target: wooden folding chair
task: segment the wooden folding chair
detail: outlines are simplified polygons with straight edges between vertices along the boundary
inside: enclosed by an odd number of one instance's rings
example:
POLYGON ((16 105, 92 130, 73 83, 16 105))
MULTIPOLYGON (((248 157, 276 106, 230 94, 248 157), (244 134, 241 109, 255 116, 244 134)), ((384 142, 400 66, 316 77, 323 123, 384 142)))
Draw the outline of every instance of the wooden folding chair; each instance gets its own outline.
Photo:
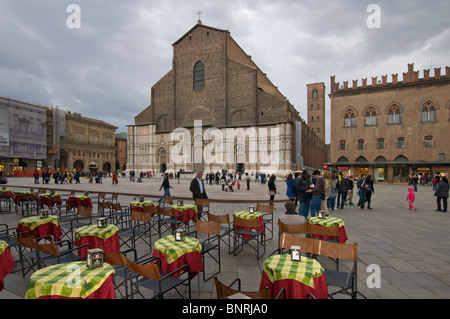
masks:
POLYGON ((197 220, 196 227, 196 232, 206 234, 209 236, 202 241, 201 245, 202 249, 201 253, 202 255, 202 260, 204 268, 203 275, 203 281, 205 282, 209 280, 218 274, 221 270, 220 245, 220 238, 221 232, 219 223, 197 220), (205 255, 208 254, 218 265, 218 271, 206 278, 206 270, 205 255), (217 252, 217 257, 212 254, 215 249, 217 252))
POLYGON ((229 214, 216 215, 209 212, 207 214, 207 218, 209 222, 213 222, 218 223, 221 225, 220 227, 223 232, 220 237, 223 242, 228 246, 229 254, 233 253, 232 252, 231 238, 233 237, 233 225, 231 221, 230 220, 229 214), (228 242, 222 237, 228 236, 228 242))
POLYGON ((249 244, 247 245, 256 251, 258 261, 265 253, 265 248, 264 231, 260 231, 260 228, 264 225, 263 221, 260 225, 258 218, 249 219, 245 219, 237 217, 233 214, 234 238, 234 242, 233 251, 235 256, 243 250, 244 244, 249 244), (260 255, 259 251, 261 246, 264 248, 263 253, 260 255), (250 243, 252 240, 256 241, 256 247, 250 243))
POLYGON ((337 291, 329 294, 330 298, 339 293, 344 293, 350 295, 352 299, 356 299, 358 294, 364 298, 367 298, 357 290, 357 272, 358 250, 358 244, 345 244, 333 243, 321 240, 316 240, 316 254, 320 256, 324 256, 332 258, 349 260, 353 261, 353 266, 350 272, 329 269, 325 269, 325 275, 328 286, 335 286, 341 289, 337 291))
POLYGON ((257 203, 256 207, 256 211, 260 213, 262 215, 265 226, 265 241, 270 240, 273 238, 273 221, 274 205, 267 205, 259 203, 257 203), (268 231, 270 233, 270 237, 266 236, 268 231), (270 224, 270 227, 267 226, 270 224))
POLYGON ((251 299, 270 299, 270 294, 268 289, 260 291, 255 292, 241 291, 241 282, 239 278, 237 278, 228 286, 223 283, 215 276, 215 284, 217 296, 217 299, 228 299, 229 297, 240 293, 241 294, 251 299), (230 288, 237 283, 238 285, 238 289, 230 288))

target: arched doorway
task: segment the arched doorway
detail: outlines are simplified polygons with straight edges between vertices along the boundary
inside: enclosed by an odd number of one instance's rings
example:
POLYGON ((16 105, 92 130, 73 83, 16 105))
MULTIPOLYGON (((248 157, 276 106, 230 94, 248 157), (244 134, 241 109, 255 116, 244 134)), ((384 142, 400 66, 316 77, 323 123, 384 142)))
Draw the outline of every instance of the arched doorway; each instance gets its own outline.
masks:
POLYGON ((91 161, 89 164, 89 172, 93 174, 94 175, 98 172, 99 166, 97 162, 95 161, 91 161))
POLYGON ((111 173, 111 170, 112 166, 110 162, 105 162, 102 167, 103 172, 110 173, 111 173))
POLYGON ((85 171, 84 170, 84 161, 80 160, 76 160, 73 164, 73 169, 79 172, 85 171))
POLYGON ((161 173, 165 173, 165 172, 167 169, 167 153, 165 149, 161 149, 159 153, 160 157, 160 169, 161 173))

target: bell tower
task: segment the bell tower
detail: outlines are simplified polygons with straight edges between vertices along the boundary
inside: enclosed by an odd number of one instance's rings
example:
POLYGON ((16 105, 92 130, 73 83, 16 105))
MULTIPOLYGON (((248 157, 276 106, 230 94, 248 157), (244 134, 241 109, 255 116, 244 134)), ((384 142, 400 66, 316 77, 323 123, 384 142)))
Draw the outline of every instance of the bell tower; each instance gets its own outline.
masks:
POLYGON ((325 86, 323 82, 319 83, 307 84, 307 121, 308 125, 324 143, 325 141, 325 86))

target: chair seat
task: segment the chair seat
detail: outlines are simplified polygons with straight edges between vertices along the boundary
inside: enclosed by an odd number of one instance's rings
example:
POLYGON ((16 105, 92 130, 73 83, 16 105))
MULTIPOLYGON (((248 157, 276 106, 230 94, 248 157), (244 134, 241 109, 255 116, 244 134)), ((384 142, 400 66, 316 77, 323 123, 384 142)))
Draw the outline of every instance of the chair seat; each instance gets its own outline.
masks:
POLYGON ((344 288, 351 288, 352 286, 352 280, 353 274, 350 272, 344 272, 333 270, 328 270, 326 268, 324 273, 328 285, 344 288))
POLYGON ((240 235, 247 235, 252 236, 254 237, 259 235, 260 233, 260 232, 243 229, 239 229, 241 230, 237 230, 236 229, 235 234, 240 235))
POLYGON ((87 223, 77 222, 72 222, 74 223, 61 224, 61 227, 66 228, 72 228, 70 227, 76 228, 86 226, 91 224, 87 223))
POLYGON ((212 243, 205 242, 204 244, 203 242, 202 249, 203 253, 206 253, 213 249, 214 249, 220 245, 216 243, 214 244, 210 244, 212 243))
POLYGON ((147 232, 147 230, 143 229, 135 228, 131 228, 129 229, 121 230, 117 233, 119 233, 119 236, 127 237, 131 237, 139 235, 147 232))
MULTIPOLYGON (((181 280, 170 276, 165 278, 161 281, 161 287, 162 291, 159 291, 159 287, 160 281, 152 279, 144 278, 140 279, 136 284, 140 286, 142 286, 153 291, 155 291, 161 294, 170 290, 178 285, 187 280, 181 280)), ((161 277, 163 277, 166 275, 161 272, 161 277)))

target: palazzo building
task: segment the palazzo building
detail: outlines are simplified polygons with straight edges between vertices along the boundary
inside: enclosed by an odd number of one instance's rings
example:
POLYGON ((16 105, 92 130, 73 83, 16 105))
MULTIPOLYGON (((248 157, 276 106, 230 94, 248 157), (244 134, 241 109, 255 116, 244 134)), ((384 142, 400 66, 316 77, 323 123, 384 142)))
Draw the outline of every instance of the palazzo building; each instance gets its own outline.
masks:
POLYGON ((199 169, 216 172, 222 170, 272 173, 292 171, 306 167, 321 167, 327 159, 327 148, 324 143, 306 124, 300 117, 296 109, 241 48, 230 35, 229 31, 206 26, 199 21, 196 25, 173 44, 173 54, 172 67, 151 89, 151 104, 135 117, 135 123, 127 127, 127 169, 138 171, 193 171, 199 169))
POLYGON ((342 86, 335 82, 335 76, 331 76, 330 86, 331 112, 331 160, 328 164, 332 167, 340 169, 358 178, 362 173, 373 175, 376 182, 403 183, 407 182, 410 175, 425 175, 431 178, 434 174, 449 175, 450 169, 450 106, 450 67, 445 67, 445 74, 441 74, 441 68, 434 68, 434 75, 430 75, 430 70, 423 70, 423 77, 419 77, 419 71, 414 71, 414 64, 409 64, 407 73, 403 73, 403 80, 398 80, 398 74, 392 74, 392 81, 388 82, 387 75, 380 78, 372 77, 370 84, 365 77, 362 81, 362 85, 358 86, 358 81, 354 80, 351 88, 346 80, 342 86))

